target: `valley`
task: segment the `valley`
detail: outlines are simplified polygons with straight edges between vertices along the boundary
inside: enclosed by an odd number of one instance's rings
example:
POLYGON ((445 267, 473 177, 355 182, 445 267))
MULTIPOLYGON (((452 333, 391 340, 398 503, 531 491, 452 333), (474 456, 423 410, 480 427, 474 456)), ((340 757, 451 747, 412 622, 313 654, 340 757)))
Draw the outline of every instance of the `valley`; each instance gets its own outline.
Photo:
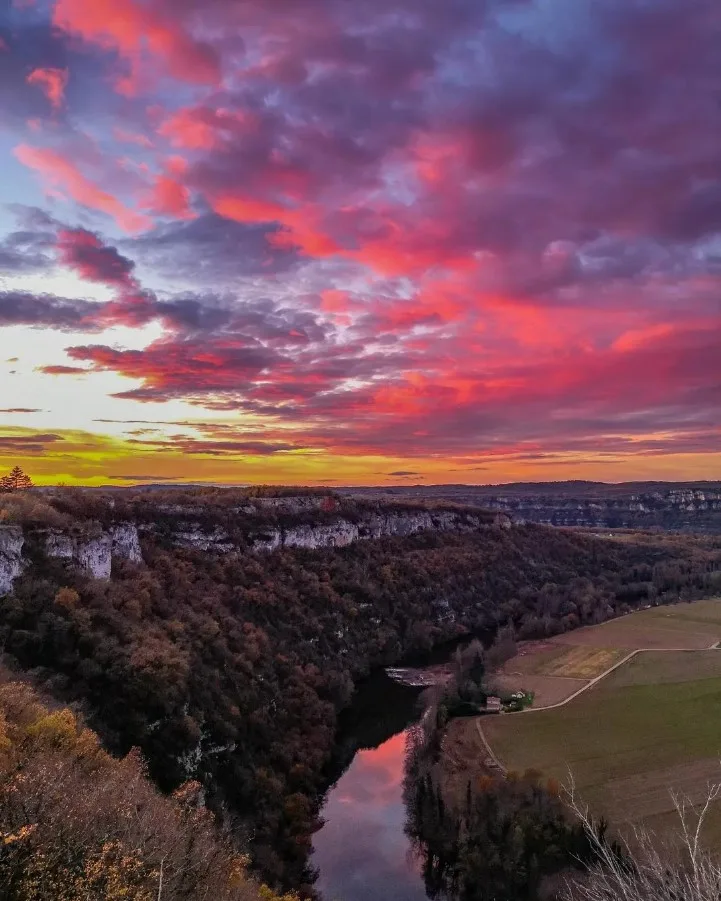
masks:
MULTIPOLYGON (((418 693, 389 679, 380 701, 364 701, 356 687, 383 668, 415 668, 432 661, 433 650, 472 635, 492 636, 510 625, 520 639, 587 647, 572 658, 557 656, 527 676, 559 684, 585 683, 608 659, 613 642, 594 646, 584 637, 594 629, 615 630, 618 617, 644 606, 717 596, 721 569, 721 542, 713 537, 625 532, 619 539, 533 524, 516 524, 483 509, 434 502, 358 501, 323 491, 213 489, 98 493, 59 489, 0 498, 1 532, 10 537, 0 552, 6 578, 0 603, 0 634, 6 666, 31 676, 45 694, 80 711, 114 755, 139 747, 155 785, 170 793, 190 780, 201 784, 204 801, 251 857, 253 871, 273 887, 316 898, 313 842, 322 824, 324 795, 353 763, 356 752, 377 748, 414 720, 390 703, 391 691, 418 693), (369 706, 362 737, 355 730, 358 699, 369 706), (359 534, 372 523, 394 524, 382 534, 359 534), (335 542, 348 533, 345 522, 360 530, 354 540, 335 542), (272 548, 258 543, 259 536, 281 535, 272 548), (284 539, 300 533, 314 538, 305 545, 284 539)), ((698 647, 698 627, 688 627, 688 641, 698 647)), ((513 795, 508 803, 525 805, 528 799, 513 795)), ((542 718, 540 711, 518 719, 542 718)))

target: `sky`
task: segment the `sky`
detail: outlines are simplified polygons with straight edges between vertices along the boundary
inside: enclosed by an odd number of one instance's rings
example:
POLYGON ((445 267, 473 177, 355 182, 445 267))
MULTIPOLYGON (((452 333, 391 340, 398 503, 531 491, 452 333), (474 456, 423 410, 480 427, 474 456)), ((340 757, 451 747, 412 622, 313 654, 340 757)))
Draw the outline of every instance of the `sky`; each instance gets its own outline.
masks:
POLYGON ((721 475, 721 6, 717 0, 53 0, 0 0, 0 470, 20 463, 39 484, 132 484, 138 481, 313 484, 490 483, 518 480, 718 479, 721 475))

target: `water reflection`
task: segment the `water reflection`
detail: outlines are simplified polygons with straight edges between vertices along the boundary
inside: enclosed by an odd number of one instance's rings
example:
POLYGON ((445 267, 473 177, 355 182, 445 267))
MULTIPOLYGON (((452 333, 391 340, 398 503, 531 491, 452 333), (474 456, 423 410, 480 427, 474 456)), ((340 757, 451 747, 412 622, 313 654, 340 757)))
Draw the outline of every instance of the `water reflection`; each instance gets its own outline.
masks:
POLYGON ((406 814, 403 798, 403 772, 406 732, 393 736, 375 749, 358 751, 348 769, 328 795, 323 811, 325 826, 315 835, 313 865, 321 871, 316 886, 325 901, 426 901, 427 897, 418 861, 414 855, 404 829, 406 814))

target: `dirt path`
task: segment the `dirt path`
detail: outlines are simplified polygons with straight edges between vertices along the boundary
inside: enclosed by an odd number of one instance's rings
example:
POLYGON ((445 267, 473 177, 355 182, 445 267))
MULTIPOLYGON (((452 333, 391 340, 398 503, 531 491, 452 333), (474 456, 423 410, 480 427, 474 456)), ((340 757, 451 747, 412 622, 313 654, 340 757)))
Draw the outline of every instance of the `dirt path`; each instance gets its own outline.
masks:
POLYGON ((488 756, 493 762, 502 775, 507 775, 507 769, 501 762, 492 749, 480 724, 483 717, 478 717, 475 723, 477 732, 488 756))
MULTIPOLYGON (((636 649, 630 652, 626 656, 599 675, 590 680, 587 684, 564 700, 560 702, 540 707, 531 707, 510 715, 514 716, 558 708, 564 706, 584 692, 596 685, 614 671, 641 653, 654 652, 670 652, 677 653, 681 651, 688 653, 698 653, 721 648, 721 642, 717 642, 707 648, 703 649, 675 648, 646 648, 636 649)), ((477 732, 488 757, 502 774, 506 775, 508 771, 494 752, 481 726, 482 716, 477 718, 475 723, 477 732)))
POLYGON ((553 704, 540 707, 528 707, 514 715, 521 713, 527 714, 556 708, 564 706, 577 697, 600 682, 617 669, 628 662, 640 653, 655 652, 663 653, 667 652, 676 653, 680 652, 691 653, 705 652, 709 650, 718 649, 719 641, 704 649, 674 648, 645 648, 635 649, 613 665, 597 676, 590 680, 582 687, 562 701, 553 704))

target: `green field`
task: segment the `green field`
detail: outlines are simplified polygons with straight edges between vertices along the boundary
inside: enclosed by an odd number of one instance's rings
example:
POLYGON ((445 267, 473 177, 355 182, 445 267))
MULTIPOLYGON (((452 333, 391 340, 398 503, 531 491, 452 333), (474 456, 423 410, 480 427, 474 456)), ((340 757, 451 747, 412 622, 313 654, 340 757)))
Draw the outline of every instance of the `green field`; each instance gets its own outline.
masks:
MULTIPOLYGON (((598 677, 636 649, 707 649, 721 640, 721 599, 649 608, 601 624, 582 628, 547 639, 522 644, 518 655, 507 662, 497 675, 498 688, 505 691, 528 690, 535 692, 535 707, 543 707, 562 702, 576 692, 584 683, 598 677)), ((675 681, 672 673, 666 677, 659 677, 659 681, 675 681)))
POLYGON ((582 628, 558 637, 556 641, 573 645, 587 645, 595 647, 635 649, 640 648, 705 648, 721 639, 721 601, 715 599, 682 604, 655 607, 611 620, 600 625, 582 628))
MULTIPOLYGON (((499 758, 510 770, 539 769, 567 784, 572 774, 579 795, 597 811, 607 813, 614 823, 629 821, 661 822, 673 806, 668 789, 680 790, 696 804, 703 796, 709 781, 721 781, 721 651, 643 652, 563 708, 486 719, 482 727, 499 758)), ((719 602, 699 612, 700 617, 721 613, 719 602)), ((699 618, 673 615, 674 623, 702 622, 699 618)), ((703 621, 717 624, 716 617, 703 621)))

